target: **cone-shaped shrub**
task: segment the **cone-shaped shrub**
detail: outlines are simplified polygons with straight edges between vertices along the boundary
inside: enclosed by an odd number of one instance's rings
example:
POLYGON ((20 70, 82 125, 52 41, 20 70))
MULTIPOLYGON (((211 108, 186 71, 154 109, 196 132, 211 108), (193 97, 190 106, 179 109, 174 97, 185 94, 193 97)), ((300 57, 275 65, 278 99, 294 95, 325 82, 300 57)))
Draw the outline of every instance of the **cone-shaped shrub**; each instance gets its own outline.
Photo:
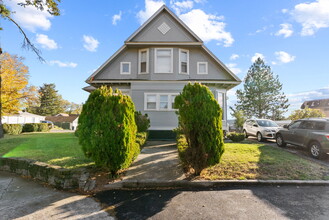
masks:
POLYGON ((134 116, 135 108, 133 103, 130 97, 121 93, 120 91, 116 91, 113 93, 112 89, 104 86, 91 93, 87 101, 84 105, 78 123, 77 135, 79 138, 79 142, 86 156, 94 160, 97 166, 109 168, 112 174, 115 174, 118 170, 127 168, 139 153, 139 147, 136 141, 136 135, 137 129, 134 116))
POLYGON ((205 167, 219 163, 221 156, 224 151, 224 147, 222 127, 222 111, 218 103, 209 88, 199 83, 192 84, 188 83, 184 88, 181 94, 175 98, 175 106, 178 110, 179 125, 182 133, 185 137, 188 145, 183 155, 184 157, 182 161, 189 167, 193 169, 196 175, 199 175, 200 173, 205 167))

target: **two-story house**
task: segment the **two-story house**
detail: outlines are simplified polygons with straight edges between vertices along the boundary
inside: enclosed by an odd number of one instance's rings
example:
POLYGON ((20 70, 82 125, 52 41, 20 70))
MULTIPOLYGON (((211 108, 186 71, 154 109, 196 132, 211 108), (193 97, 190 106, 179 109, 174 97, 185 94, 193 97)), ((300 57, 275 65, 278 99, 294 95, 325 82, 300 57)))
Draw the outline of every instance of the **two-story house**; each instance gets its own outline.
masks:
POLYGON ((164 5, 125 41, 123 46, 117 51, 85 81, 91 85, 84 88, 87 92, 104 85, 110 86, 114 89, 119 88, 122 92, 130 95, 134 103, 137 110, 148 114, 151 122, 150 133, 151 138, 162 137, 160 138, 171 137, 170 132, 178 126, 178 121, 173 104, 175 98, 182 90, 185 85, 189 82, 201 82, 209 87, 223 110, 223 129, 227 131, 227 115, 226 92, 241 82, 239 78, 232 73, 212 52, 207 49, 200 38, 192 31, 171 11, 164 5))

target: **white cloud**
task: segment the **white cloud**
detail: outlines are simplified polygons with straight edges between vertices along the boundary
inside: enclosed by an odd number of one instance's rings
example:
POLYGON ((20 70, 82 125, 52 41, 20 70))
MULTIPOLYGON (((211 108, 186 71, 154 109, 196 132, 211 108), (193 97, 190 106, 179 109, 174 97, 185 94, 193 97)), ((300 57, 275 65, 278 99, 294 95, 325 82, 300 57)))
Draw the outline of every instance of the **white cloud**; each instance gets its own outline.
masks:
POLYGON ((227 63, 229 64, 225 64, 234 74, 238 74, 242 72, 240 68, 236 67, 238 65, 235 63, 227 63))
POLYGON ((302 29, 301 34, 303 36, 307 36, 314 35, 316 31, 317 31, 321 28, 325 28, 329 27, 329 1, 327 0, 317 0, 311 3, 303 3, 297 4, 291 12, 291 14, 296 21, 302 25, 302 29))
POLYGON ((275 33, 276 37, 277 36, 283 35, 285 39, 286 38, 289 37, 293 34, 292 25, 288 23, 282 23, 284 24, 280 24, 281 28, 278 32, 275 33))
POLYGON ((113 25, 117 25, 117 22, 121 20, 122 13, 120 10, 119 14, 117 14, 113 15, 112 19, 112 23, 113 25))
POLYGON ((233 54, 230 56, 230 60, 235 60, 239 58, 239 55, 237 54, 233 54))
POLYGON ((252 64, 253 63, 259 58, 262 58, 260 59, 265 60, 265 56, 263 54, 259 53, 255 53, 253 57, 251 59, 252 64))
POLYGON ((170 3, 171 7, 175 10, 176 14, 180 15, 183 12, 189 10, 193 8, 194 2, 190 0, 181 1, 171 0, 170 3))
POLYGON ((99 41, 94 38, 91 36, 83 35, 83 39, 84 43, 83 45, 85 49, 91 52, 95 52, 99 44, 99 41))
POLYGON ((288 94, 286 95, 289 100, 290 108, 290 110, 300 109, 301 105, 306 101, 320 99, 328 98, 329 96, 329 87, 325 87, 320 89, 310 91, 294 93, 288 94))
POLYGON ((50 50, 58 49, 58 45, 57 44, 54 40, 49 38, 47 35, 41 34, 37 34, 36 37, 36 42, 42 46, 40 47, 50 50))
POLYGON ((50 66, 51 65, 56 65, 60 67, 67 67, 74 68, 78 65, 76 63, 70 62, 64 62, 57 60, 52 60, 48 62, 50 66))
POLYGON ((221 21, 225 18, 222 16, 218 16, 210 14, 206 14, 205 12, 200 9, 194 9, 188 12, 179 16, 186 24, 190 28, 204 41, 207 42, 214 40, 219 41, 218 45, 222 43, 225 47, 229 47, 233 44, 234 40, 230 32, 225 31, 226 24, 221 21))
POLYGON ((6 0, 5 3, 7 5, 11 8, 12 11, 16 11, 12 15, 13 19, 22 27, 32 32, 34 32, 38 29, 47 30, 49 30, 51 26, 51 23, 49 19, 54 17, 47 12, 47 8, 43 11, 38 10, 34 7, 32 6, 22 7, 16 4, 22 1, 20 0, 11 0, 13 1, 6 0))
MULTIPOLYGON (((295 56, 293 56, 287 53, 288 52, 281 51, 277 51, 279 52, 275 52, 276 59, 281 63, 287 63, 291 62, 295 60, 295 56)), ((276 64, 276 62, 273 63, 272 61, 272 64, 276 64)))
POLYGON ((155 13, 161 6, 165 4, 166 3, 162 0, 157 1, 149 0, 145 0, 145 8, 144 10, 140 10, 137 14, 137 17, 141 25, 143 23, 155 13))
POLYGON ((286 13, 290 11, 287 9, 282 9, 281 12, 285 14, 286 13))

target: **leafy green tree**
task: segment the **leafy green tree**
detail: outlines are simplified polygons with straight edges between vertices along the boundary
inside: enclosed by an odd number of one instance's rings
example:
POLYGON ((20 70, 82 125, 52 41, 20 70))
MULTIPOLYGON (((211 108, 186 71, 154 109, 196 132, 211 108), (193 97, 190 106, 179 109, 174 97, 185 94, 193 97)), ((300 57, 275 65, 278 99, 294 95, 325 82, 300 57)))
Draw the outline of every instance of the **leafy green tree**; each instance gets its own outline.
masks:
MULTIPOLYGON (((3 1, 4 0, 0 0, 0 13, 1 19, 8 20, 15 25, 23 36, 24 40, 23 43, 23 47, 29 49, 31 49, 38 57, 41 61, 44 61, 39 50, 38 50, 30 40, 25 32, 21 26, 12 18, 12 14, 17 12, 11 11, 10 11, 8 7, 3 1)), ((58 3, 60 3, 60 0, 27 0, 23 1, 23 0, 17 4, 23 7, 32 6, 41 11, 45 10, 50 14, 54 16, 58 16, 60 15, 60 11, 58 7, 58 3)), ((2 27, 0 27, 0 30, 2 30, 2 27)))
POLYGON ((296 120, 306 118, 316 118, 320 117, 321 118, 325 117, 325 115, 321 110, 317 109, 314 109, 306 108, 304 109, 300 109, 293 111, 291 115, 290 114, 289 119, 294 120, 296 120))
POLYGON ((40 106, 38 109, 38 114, 43 115, 55 115, 62 112, 63 110, 61 103, 62 99, 57 90, 55 90, 55 84, 45 84, 39 89, 40 99, 40 106))
POLYGON ((241 133, 242 131, 243 125, 247 118, 245 116, 243 111, 241 110, 236 110, 231 107, 230 108, 232 112, 231 111, 231 116, 235 118, 234 125, 236 129, 237 132, 241 133))
POLYGON ((125 95, 118 91, 113 92, 112 90, 104 86, 91 93, 83 107, 78 124, 77 135, 79 138, 79 142, 85 155, 94 160, 97 166, 108 168, 114 176, 119 170, 127 168, 137 156, 139 153, 139 146, 136 142, 136 136, 137 128, 134 115, 135 109, 134 104, 129 96, 125 95))
POLYGON ((280 119, 287 110, 289 106, 288 101, 285 95, 282 91, 282 85, 279 80, 278 76, 274 76, 273 72, 271 70, 270 66, 265 65, 264 61, 259 57, 252 65, 248 71, 247 75, 244 81, 243 89, 239 89, 236 93, 238 101, 235 106, 237 110, 242 110, 248 118, 253 116, 259 118, 266 118, 274 120, 280 119))
POLYGON ((224 151, 224 147, 222 125, 222 110, 209 88, 199 83, 192 84, 188 83, 184 88, 181 94, 176 97, 174 102, 175 106, 178 110, 178 116, 180 129, 186 139, 188 146, 185 151, 182 161, 187 163, 186 165, 194 170, 195 174, 198 176, 205 167, 219 163, 221 156, 224 151))

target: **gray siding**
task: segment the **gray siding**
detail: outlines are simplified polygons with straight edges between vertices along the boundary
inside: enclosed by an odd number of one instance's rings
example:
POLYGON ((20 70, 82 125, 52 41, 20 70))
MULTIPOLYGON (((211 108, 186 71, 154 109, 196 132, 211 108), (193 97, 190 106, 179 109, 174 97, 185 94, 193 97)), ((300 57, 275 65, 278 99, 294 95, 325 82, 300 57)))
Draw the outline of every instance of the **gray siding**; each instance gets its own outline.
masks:
MULTIPOLYGON (((134 103, 137 111, 141 111, 144 114, 148 114, 151 122, 151 130, 171 130, 178 126, 178 119, 175 111, 149 111, 144 109, 144 93, 180 93, 186 84, 187 83, 159 83, 151 82, 153 83, 143 82, 133 82, 131 86, 131 96, 134 103)), ((224 106, 221 106, 224 112, 223 127, 225 130, 226 110, 226 100, 224 100, 224 106)), ((209 88, 211 89, 217 99, 217 94, 218 88, 210 86, 209 88)), ((226 90, 222 89, 218 90, 226 95, 226 90)))
POLYGON ((175 20, 174 20, 172 16, 166 12, 164 12, 159 15, 146 26, 145 26, 143 30, 136 35, 131 41, 134 42, 197 42, 197 40, 189 33, 175 20), (170 30, 166 33, 165 34, 161 33, 158 29, 159 26, 165 22, 170 28, 170 30))
POLYGON ((235 81, 232 76, 227 73, 214 59, 205 52, 203 48, 187 47, 168 47, 168 46, 164 48, 173 48, 173 73, 154 73, 155 48, 162 48, 160 47, 128 48, 124 49, 121 53, 108 64, 96 75, 95 79, 101 80, 110 79, 118 79, 127 80, 131 79, 152 80, 199 80, 223 80, 225 81, 230 80, 235 81), (149 48, 149 74, 138 74, 138 59, 139 49, 144 49, 149 48), (189 50, 189 75, 183 74, 179 74, 179 49, 184 49, 189 50), (131 62, 131 75, 124 75, 120 74, 120 62, 131 62), (208 74, 204 75, 197 74, 197 62, 208 62, 208 74))

